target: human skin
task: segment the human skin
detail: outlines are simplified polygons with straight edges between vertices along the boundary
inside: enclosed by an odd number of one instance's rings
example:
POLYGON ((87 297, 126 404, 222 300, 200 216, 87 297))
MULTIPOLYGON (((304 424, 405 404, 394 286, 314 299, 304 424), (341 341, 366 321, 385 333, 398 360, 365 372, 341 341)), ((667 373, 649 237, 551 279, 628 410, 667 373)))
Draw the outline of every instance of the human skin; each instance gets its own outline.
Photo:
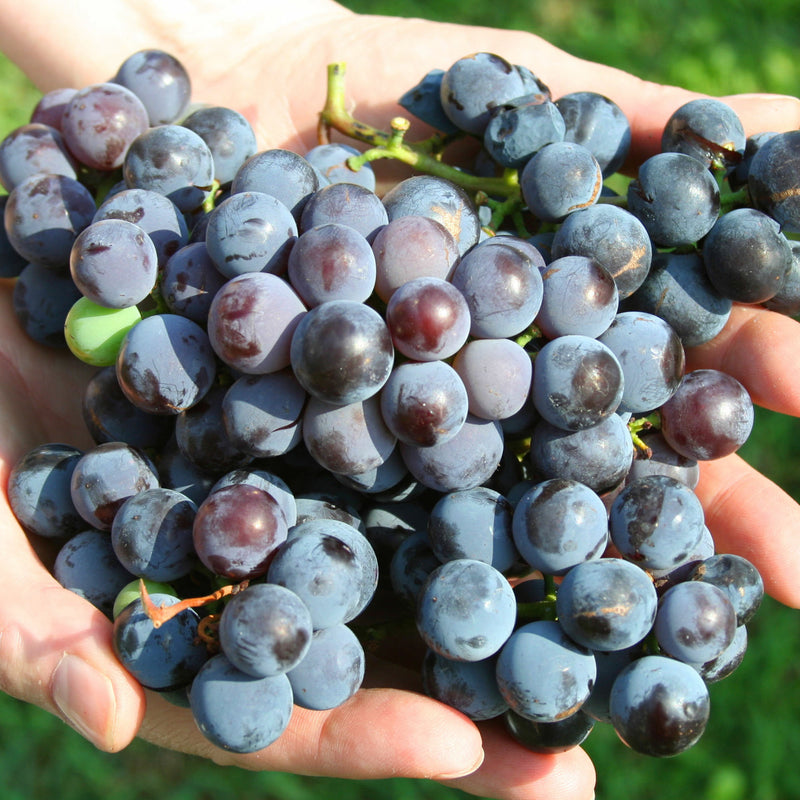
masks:
MULTIPOLYGON (((0 46, 43 91, 62 86, 79 87, 111 78, 124 57, 141 48, 160 47, 176 55, 192 74, 194 99, 234 107, 250 119, 262 147, 286 147, 303 153, 315 144, 317 115, 324 101, 326 64, 339 60, 348 63, 348 92, 360 118, 384 128, 398 110, 394 100, 432 67, 445 67, 463 55, 484 49, 531 68, 558 96, 573 90, 595 90, 613 98, 629 116, 635 134, 628 169, 657 150, 664 123, 673 110, 696 94, 648 83, 612 68, 580 61, 531 34, 405 19, 359 16, 327 0, 261 3, 256 15, 249 0, 220 2, 91 0, 69 4, 29 0, 23 11, 10 0, 0 0, 0 46)), ((111 625, 100 613, 56 583, 14 519, 5 497, 0 502, 0 547, 5 556, 0 566, 5 592, 0 614, 0 689, 59 715, 102 750, 117 751, 138 735, 157 745, 252 769, 363 779, 397 776, 434 778, 473 794, 507 800, 585 800, 593 796, 594 770, 581 748, 558 756, 540 756, 512 742, 498 721, 476 725, 452 709, 421 695, 416 673, 386 661, 370 665, 368 685, 342 707, 325 713, 297 709, 286 733, 265 751, 243 757, 216 749, 198 733, 189 713, 140 688, 115 659, 110 644, 111 625)), ((10 468, 25 451, 42 442, 65 442, 83 448, 92 446, 79 413, 82 391, 90 372, 67 353, 53 352, 23 337, 11 311, 12 281, 0 281, 0 414, 4 422, 0 445, 0 480, 5 487, 10 468)), ((782 603, 800 607, 799 562, 800 506, 736 455, 703 465, 698 491, 719 550, 740 553, 759 566, 769 592, 782 603)), ((689 366, 723 368, 744 383, 756 402, 785 414, 800 415, 800 378, 784 365, 798 362, 800 343, 796 321, 756 307, 736 307, 724 332, 712 342, 687 354, 689 366)), ((741 94, 728 99, 749 132, 800 128, 800 103, 796 98, 741 94)))

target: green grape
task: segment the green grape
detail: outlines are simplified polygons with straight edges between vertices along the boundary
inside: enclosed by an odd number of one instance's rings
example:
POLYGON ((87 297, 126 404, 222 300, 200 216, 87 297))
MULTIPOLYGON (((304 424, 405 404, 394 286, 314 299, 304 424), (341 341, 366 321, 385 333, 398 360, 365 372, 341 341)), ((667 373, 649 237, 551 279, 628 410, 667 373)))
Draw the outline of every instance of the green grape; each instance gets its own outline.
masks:
POLYGON ((141 320, 141 314, 136 306, 122 309, 111 309, 96 304, 84 296, 73 305, 66 317, 64 332, 67 344, 74 355, 82 361, 94 366, 109 366, 114 364, 123 340, 127 332, 141 320))
MULTIPOLYGON (((141 598, 139 582, 138 578, 123 587, 117 595, 113 607, 113 618, 115 619, 122 610, 132 602, 141 598)), ((149 594, 159 593, 175 595, 174 589, 171 585, 146 579, 143 579, 147 590, 149 594)))

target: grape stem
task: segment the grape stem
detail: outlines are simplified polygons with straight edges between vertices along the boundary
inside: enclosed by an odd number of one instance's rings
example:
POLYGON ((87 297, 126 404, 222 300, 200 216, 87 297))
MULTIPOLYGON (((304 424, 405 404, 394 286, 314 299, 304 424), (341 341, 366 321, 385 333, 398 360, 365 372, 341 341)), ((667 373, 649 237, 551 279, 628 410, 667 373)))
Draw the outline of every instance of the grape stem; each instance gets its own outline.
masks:
POLYGON ((320 143, 329 143, 332 130, 371 146, 366 151, 347 160, 347 166, 357 172, 364 164, 385 158, 390 158, 403 162, 418 171, 446 179, 471 192, 483 192, 487 195, 503 197, 521 204, 521 195, 517 170, 507 170, 500 177, 486 177, 478 176, 449 165, 441 160, 441 153, 445 145, 458 138, 437 133, 425 140, 410 143, 405 140, 405 134, 410 126, 409 120, 396 116, 391 122, 390 132, 382 131, 356 119, 347 109, 345 86, 346 67, 344 63, 338 62, 328 65, 327 94, 324 106, 319 116, 318 139, 320 143))
POLYGON ((154 628, 158 628, 166 622, 173 618, 183 611, 189 608, 197 608, 233 595, 237 594, 247 588, 249 581, 245 580, 238 584, 226 585, 214 592, 204 596, 184 599, 175 604, 168 606, 164 604, 156 605, 150 596, 144 581, 140 579, 139 588, 145 612, 153 623, 154 628))

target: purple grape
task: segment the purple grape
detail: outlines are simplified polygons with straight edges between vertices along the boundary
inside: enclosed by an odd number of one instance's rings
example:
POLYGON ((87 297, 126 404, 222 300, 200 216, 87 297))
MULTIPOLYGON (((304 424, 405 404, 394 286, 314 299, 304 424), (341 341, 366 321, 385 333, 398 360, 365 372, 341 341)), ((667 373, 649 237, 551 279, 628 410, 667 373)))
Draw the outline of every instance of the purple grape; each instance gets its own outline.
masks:
POLYGON ((128 56, 118 69, 112 81, 126 87, 139 98, 146 109, 150 125, 154 126, 173 123, 183 115, 188 107, 191 95, 191 79, 184 66, 172 55, 161 50, 145 49, 128 56))
POLYGON ((77 91, 69 102, 62 116, 61 131, 67 145, 78 161, 93 169, 108 171, 121 167, 131 145, 136 138, 147 131, 149 122, 146 108, 135 94, 123 86, 112 83, 101 83, 87 86, 77 91))

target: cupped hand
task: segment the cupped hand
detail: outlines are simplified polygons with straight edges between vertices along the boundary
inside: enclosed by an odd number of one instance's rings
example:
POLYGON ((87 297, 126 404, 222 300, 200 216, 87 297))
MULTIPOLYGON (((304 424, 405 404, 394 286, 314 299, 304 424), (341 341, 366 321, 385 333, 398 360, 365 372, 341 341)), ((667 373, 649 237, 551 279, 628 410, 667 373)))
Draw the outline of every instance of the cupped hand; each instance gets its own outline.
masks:
MULTIPOLYGON (((348 63, 348 91, 359 117, 382 128, 399 111, 394 100, 433 67, 445 68, 461 56, 485 49, 530 68, 558 95, 577 90, 596 90, 616 100, 633 123, 634 141, 630 165, 657 151, 663 123, 674 109, 694 95, 681 89, 648 83, 614 69, 573 58, 531 34, 403 19, 357 16, 326 0, 278 5, 253 16, 246 1, 194 3, 191 16, 181 13, 179 4, 108 0, 97 5, 93 26, 87 27, 64 7, 30 2, 23 30, 6 25, 0 44, 44 90, 63 85, 80 86, 110 77, 126 54, 145 47, 161 47, 178 56, 192 74, 195 100, 235 107, 250 119, 263 147, 283 146, 302 152, 314 146, 317 115, 325 99, 325 65, 337 60, 348 63), (47 30, 58 31, 58 42, 47 47, 47 30)), ((368 685, 342 707, 326 713, 297 710, 286 733, 265 751, 242 757, 216 749, 199 734, 188 712, 142 691, 112 656, 109 621, 81 599, 58 586, 15 521, 6 501, 0 507, 0 538, 5 599, 0 609, 0 689, 61 715, 99 748, 118 751, 137 734, 159 745, 247 768, 361 779, 395 776, 436 778, 473 794, 497 798, 587 800, 593 795, 594 769, 580 748, 558 756, 538 756, 513 743, 498 722, 475 725, 459 713, 420 694, 417 674, 381 661, 368 667, 368 685)), ((80 396, 89 373, 71 357, 28 342, 13 320, 10 282, 4 281, 0 295, 0 409, 4 422, 0 453, 0 478, 5 486, 10 466, 29 448, 48 440, 90 446, 80 418, 80 396)), ((767 479, 734 456, 704 465, 699 491, 720 550, 743 553, 763 571, 769 592, 781 602, 800 607, 800 589, 794 579, 800 560, 794 542, 800 530, 800 506, 767 479)), ((688 354, 690 365, 724 368, 743 381, 757 402, 788 414, 800 415, 800 377, 783 365, 798 363, 798 323, 762 309, 737 308, 724 332, 715 341, 688 354)), ((747 131, 792 129, 800 126, 800 102, 794 98, 749 95, 726 98, 741 116, 747 131)), ((8 0, 0 0, 0 14, 12 21, 17 11, 8 0)))

